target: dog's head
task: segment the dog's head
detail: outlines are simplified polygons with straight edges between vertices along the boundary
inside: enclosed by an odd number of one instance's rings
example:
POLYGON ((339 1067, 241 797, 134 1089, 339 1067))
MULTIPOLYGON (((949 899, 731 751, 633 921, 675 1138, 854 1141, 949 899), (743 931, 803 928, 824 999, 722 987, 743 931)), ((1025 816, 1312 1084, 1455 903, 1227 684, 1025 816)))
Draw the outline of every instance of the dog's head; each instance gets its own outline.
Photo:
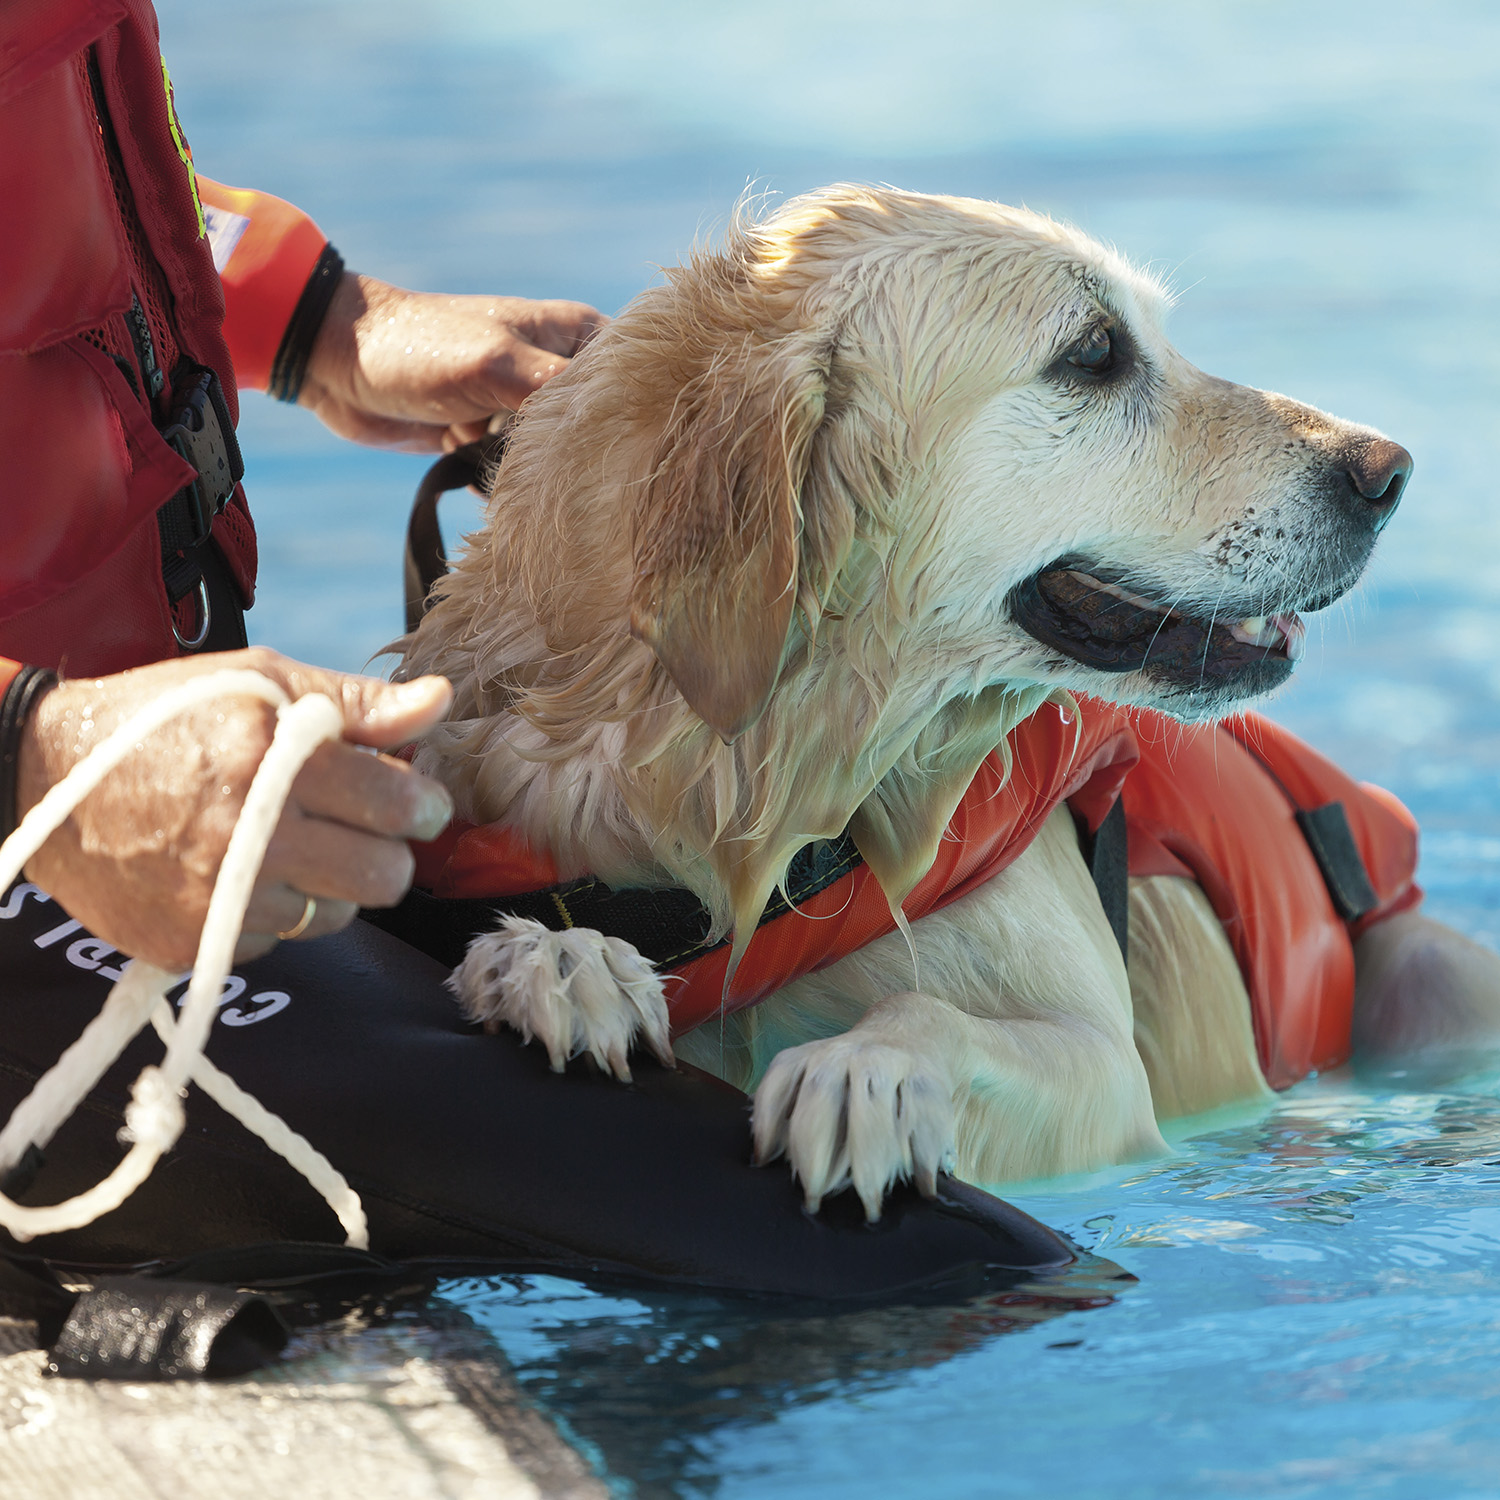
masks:
POLYGON ((1020 209, 860 188, 835 188, 794 201, 764 223, 737 226, 725 250, 676 272, 628 335, 656 345, 669 391, 654 399, 668 413, 637 508, 633 631, 650 645, 691 706, 728 741, 757 719, 780 676, 829 616, 862 616, 945 692, 979 692, 997 683, 1039 683, 1201 718, 1281 684, 1301 650, 1300 612, 1325 607, 1357 581, 1410 473, 1410 457, 1394 442, 1285 398, 1205 376, 1172 348, 1160 327, 1165 298, 1154 282, 1079 233, 1020 209))

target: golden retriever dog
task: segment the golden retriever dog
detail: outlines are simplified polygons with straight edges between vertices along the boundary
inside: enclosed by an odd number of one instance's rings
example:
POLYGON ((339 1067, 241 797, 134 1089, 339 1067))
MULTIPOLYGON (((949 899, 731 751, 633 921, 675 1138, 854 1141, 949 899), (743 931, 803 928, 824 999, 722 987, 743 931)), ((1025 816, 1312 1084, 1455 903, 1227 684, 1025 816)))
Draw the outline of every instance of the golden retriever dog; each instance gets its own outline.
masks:
MULTIPOLYGON (((1073 690, 1194 720, 1220 715, 1287 678, 1302 637, 1297 611, 1322 608, 1356 582, 1411 467, 1405 451, 1373 431, 1196 370, 1165 339, 1163 288, 1109 250, 1047 217, 990 203, 841 185, 794 200, 761 221, 738 218, 722 247, 668 273, 525 405, 479 531, 404 648, 400 675, 444 673, 457 687, 451 718, 420 750, 416 765, 446 782, 468 820, 509 825, 553 856, 563 879, 590 873, 613 886, 686 886, 742 954, 796 851, 848 830, 898 915, 981 761, 1024 717, 1073 690), (1193 644, 1125 671, 1067 610, 1069 579, 1158 615, 1193 644)), ((1011 866, 964 898, 677 1042, 677 1053, 754 1091, 753 1137, 762 1160, 785 1154, 811 1205, 852 1183, 873 1219, 890 1184, 909 1177, 929 1192, 940 1169, 990 1184, 1100 1167, 1164 1152, 1157 1117, 1262 1096, 1245 990, 1220 926, 1195 884, 1174 877, 1132 881, 1130 972, 1107 923, 1064 808, 1011 866)), ((470 1015, 544 1040, 555 1062, 586 1051, 623 1078, 637 1040, 672 1059, 662 981, 626 943, 513 919, 472 946, 454 981, 470 1015)), ((1361 940, 1360 1041, 1408 1048, 1494 1031, 1495 959, 1424 918, 1403 915, 1361 940)))

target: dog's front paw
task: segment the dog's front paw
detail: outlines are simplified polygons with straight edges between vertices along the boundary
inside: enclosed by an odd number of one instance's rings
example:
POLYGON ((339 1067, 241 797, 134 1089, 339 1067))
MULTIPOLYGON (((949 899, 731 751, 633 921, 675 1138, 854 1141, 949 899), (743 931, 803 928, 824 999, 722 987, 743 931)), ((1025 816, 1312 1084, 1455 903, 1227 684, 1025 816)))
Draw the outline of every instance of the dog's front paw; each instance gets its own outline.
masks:
POLYGON ((855 1032, 787 1049, 774 1058, 754 1097, 753 1134, 757 1161, 767 1162, 784 1153, 803 1188, 807 1209, 815 1213, 824 1197, 852 1184, 871 1222, 878 1220, 884 1194, 897 1181, 912 1178, 927 1197, 935 1194, 937 1172, 951 1169, 955 1153, 955 1114, 952 1085, 931 1063, 902 1048, 862 1038, 855 1032))
POLYGON ((476 938, 449 982, 469 1018, 481 1022, 490 1034, 506 1025, 545 1044, 553 1071, 562 1071, 568 1059, 586 1052, 608 1073, 629 1082, 628 1052, 639 1037, 666 1066, 675 1066, 670 1039, 670 1021, 661 981, 647 960, 628 942, 580 927, 556 932, 529 918, 507 917, 497 932, 476 938))

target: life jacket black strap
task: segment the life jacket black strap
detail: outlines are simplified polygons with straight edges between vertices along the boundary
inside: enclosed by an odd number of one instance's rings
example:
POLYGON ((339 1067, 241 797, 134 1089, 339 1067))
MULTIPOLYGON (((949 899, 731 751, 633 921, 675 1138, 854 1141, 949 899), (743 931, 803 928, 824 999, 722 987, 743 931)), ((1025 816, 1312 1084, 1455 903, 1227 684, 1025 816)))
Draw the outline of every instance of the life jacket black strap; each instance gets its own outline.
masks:
POLYGON ((1128 961, 1128 882, 1129 876, 1128 827, 1122 798, 1118 798, 1098 828, 1091 835, 1081 820, 1077 820, 1081 848, 1105 914, 1118 945, 1122 959, 1128 961))
MULTIPOLYGON (((162 438, 197 471, 195 477, 158 511, 165 567, 170 571, 169 557, 193 552, 208 540, 214 519, 229 501, 244 473, 244 465, 226 398, 216 373, 206 366, 186 364, 178 369, 171 405, 171 418, 162 429, 162 438)), ((169 577, 169 595, 174 601, 183 597, 193 584, 174 590, 169 577)))
POLYGON ((1251 738, 1239 739, 1236 735, 1237 742, 1254 759, 1285 797, 1322 876, 1337 914, 1346 923, 1354 922, 1378 908, 1380 902, 1352 833, 1344 803, 1336 800, 1311 809, 1304 808, 1251 738))
POLYGON ((1380 903, 1352 834, 1343 802, 1334 801, 1311 810, 1295 809, 1294 816, 1322 875, 1337 913, 1345 923, 1355 921, 1377 908, 1380 903))
MULTIPOLYGON (((446 965, 457 966, 475 937, 494 931, 505 916, 530 917, 555 932, 577 927, 593 929, 629 942, 659 969, 675 968, 730 943, 728 935, 710 942, 711 916, 695 895, 683 888, 615 889, 596 879, 587 878, 504 899, 440 898, 416 888, 395 909, 363 911, 365 919, 446 965)), ((792 861, 783 891, 773 893, 759 925, 775 920, 842 878, 862 862, 848 835, 807 845, 792 861)))
MULTIPOLYGON (((615 890, 597 879, 587 878, 504 899, 440 898, 416 888, 395 908, 362 911, 364 919, 446 965, 457 966, 475 937, 495 931, 504 916, 530 917, 554 932, 577 926, 626 940, 659 969, 676 968, 730 943, 728 935, 710 942, 711 914, 690 891, 680 888, 615 890)), ((780 918, 857 868, 863 861, 848 834, 805 846, 791 861, 783 890, 774 892, 760 920, 760 927, 780 918)), ((1125 955, 1128 910, 1126 830, 1122 804, 1118 802, 1083 849, 1111 927, 1125 955)))
POLYGON ((174 634, 184 651, 230 649, 244 643, 243 611, 236 588, 227 585, 227 571, 211 540, 212 523, 233 495, 245 469, 225 395, 214 370, 185 362, 178 370, 173 389, 170 418, 161 431, 165 441, 198 471, 195 478, 157 510, 163 577, 169 605, 173 606, 197 591, 196 624, 185 637, 173 623, 174 634))

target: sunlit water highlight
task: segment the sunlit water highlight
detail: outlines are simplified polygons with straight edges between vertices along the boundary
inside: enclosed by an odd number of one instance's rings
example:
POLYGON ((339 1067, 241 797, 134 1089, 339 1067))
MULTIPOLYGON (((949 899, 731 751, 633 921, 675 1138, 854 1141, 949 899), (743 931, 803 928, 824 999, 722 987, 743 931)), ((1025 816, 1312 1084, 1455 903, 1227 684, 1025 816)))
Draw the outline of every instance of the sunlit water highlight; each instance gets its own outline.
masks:
MULTIPOLYGON (((314 212, 354 266, 411 286, 581 297, 612 311, 722 219, 747 182, 789 192, 845 177, 1024 202, 1071 219, 1167 274, 1183 294, 1173 337, 1202 367, 1383 427, 1415 452, 1417 476, 1363 589, 1313 630, 1310 657, 1272 711, 1358 773, 1391 785, 1421 816, 1431 910, 1500 947, 1500 525, 1493 432, 1500 378, 1495 265, 1500 219, 1500 11, 1478 2, 1025 4, 963 0, 633 4, 256 0, 216 10, 165 0, 163 40, 200 165, 212 175, 281 192, 314 212)), ((1339 1077, 1300 1085, 1263 1118, 1218 1125, 1153 1166, 1017 1198, 1141 1280, 1111 1302, 1084 1276, 1045 1295, 943 1316, 920 1310, 796 1319, 683 1295, 641 1298, 540 1278, 456 1284, 448 1289, 612 1476, 643 1494, 926 1497, 1092 1493, 1110 1496, 1462 1497, 1500 1495, 1499 1078, 1473 1080, 1464 1092, 1398 1091, 1339 1077)), ((309 659, 356 667, 398 632, 398 540, 421 460, 350 450, 296 414, 250 397, 242 430, 264 548, 256 636, 309 659)))

